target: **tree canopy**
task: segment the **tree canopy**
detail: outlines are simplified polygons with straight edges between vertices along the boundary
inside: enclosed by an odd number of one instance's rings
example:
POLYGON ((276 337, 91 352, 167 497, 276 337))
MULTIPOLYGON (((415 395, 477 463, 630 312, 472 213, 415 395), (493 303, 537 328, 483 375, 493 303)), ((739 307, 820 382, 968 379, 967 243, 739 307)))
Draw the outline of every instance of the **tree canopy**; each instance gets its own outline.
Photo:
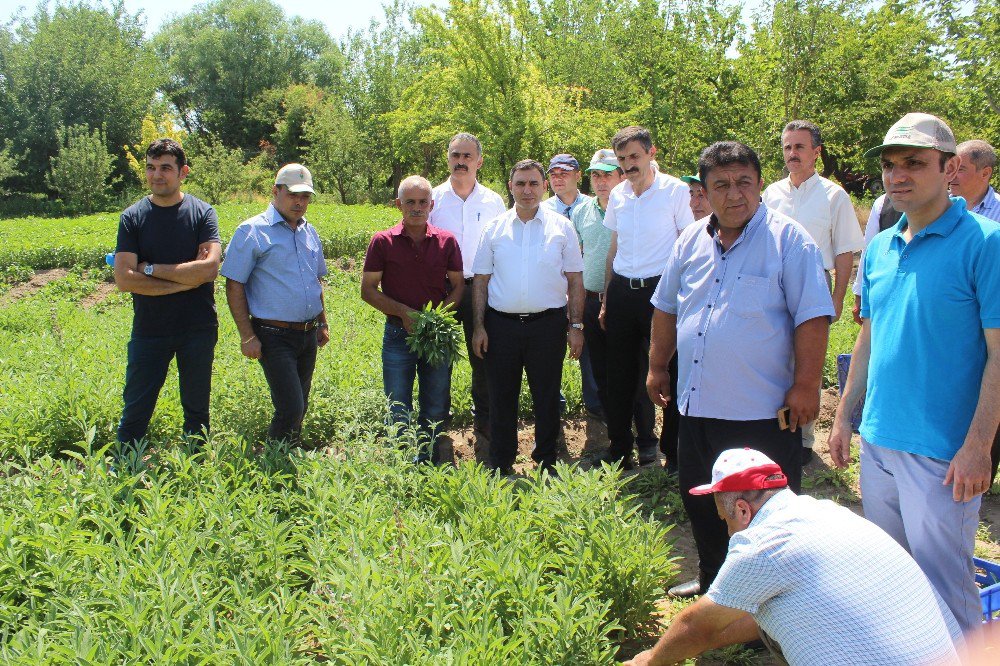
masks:
MULTIPOLYGON (((140 17, 125 12, 121 1, 72 0, 16 17, 0 31, 0 133, 6 190, 54 193, 44 175, 67 127, 103 128, 117 176, 129 174, 124 146, 134 153, 143 137, 143 119, 171 117, 196 148, 224 157, 228 169, 243 162, 264 170, 292 160, 310 160, 324 188, 346 202, 389 200, 400 179, 410 172, 444 178, 446 141, 457 131, 475 132, 484 143, 484 179, 499 186, 511 164, 526 156, 544 160, 556 152, 573 152, 583 162, 624 124, 643 124, 653 131, 661 167, 673 173, 692 171, 701 148, 718 139, 737 139, 759 150, 768 179, 782 170, 778 136, 784 123, 797 117, 816 121, 824 131, 824 171, 846 181, 877 172, 877 165, 861 157, 905 111, 920 110, 943 116, 961 139, 1000 140, 999 40, 1000 0, 969 3, 956 0, 766 0, 752 13, 733 0, 451 0, 436 8, 412 8, 401 0, 386 4, 384 18, 334 41, 322 24, 290 16, 272 0, 210 0, 169 21, 147 39, 140 17)), ((121 177, 119 188, 136 181, 121 177)))

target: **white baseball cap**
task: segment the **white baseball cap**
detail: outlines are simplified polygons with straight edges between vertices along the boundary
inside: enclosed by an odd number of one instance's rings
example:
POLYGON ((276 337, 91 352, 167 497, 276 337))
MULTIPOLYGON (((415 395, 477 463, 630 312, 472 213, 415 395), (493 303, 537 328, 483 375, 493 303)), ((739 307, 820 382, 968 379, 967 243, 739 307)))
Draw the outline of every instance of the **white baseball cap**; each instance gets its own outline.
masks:
POLYGON ((956 142, 952 131, 946 123, 938 117, 924 113, 908 113, 893 125, 885 136, 884 143, 865 152, 864 157, 872 157, 880 155, 884 148, 899 146, 904 147, 932 148, 947 153, 956 153, 956 142))
POLYGON ((689 492, 693 495, 703 495, 718 492, 756 490, 785 487, 788 482, 779 465, 762 453, 747 447, 742 449, 732 449, 724 451, 714 463, 712 471, 712 483, 693 487, 689 492), (766 477, 780 474, 780 478, 770 479, 766 477))
POLYGON ((314 192, 311 172, 303 165, 295 163, 291 163, 281 167, 277 173, 275 181, 275 185, 282 185, 286 186, 289 192, 297 193, 304 192, 314 193, 314 192))
POLYGON ((608 172, 613 171, 619 168, 618 160, 614 152, 610 149, 601 149, 596 151, 592 158, 589 166, 586 171, 591 172, 597 170, 608 172))

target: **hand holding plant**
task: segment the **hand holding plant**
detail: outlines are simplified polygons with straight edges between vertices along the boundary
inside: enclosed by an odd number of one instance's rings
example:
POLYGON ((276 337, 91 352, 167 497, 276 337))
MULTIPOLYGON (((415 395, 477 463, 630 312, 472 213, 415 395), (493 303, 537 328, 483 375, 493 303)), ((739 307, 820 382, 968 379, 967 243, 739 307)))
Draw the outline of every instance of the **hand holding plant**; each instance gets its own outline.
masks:
POLYGON ((412 324, 407 340, 407 345, 418 357, 437 367, 442 363, 453 364, 462 356, 462 338, 461 327, 454 314, 452 304, 433 306, 429 303, 421 310, 416 310, 409 313, 412 324))

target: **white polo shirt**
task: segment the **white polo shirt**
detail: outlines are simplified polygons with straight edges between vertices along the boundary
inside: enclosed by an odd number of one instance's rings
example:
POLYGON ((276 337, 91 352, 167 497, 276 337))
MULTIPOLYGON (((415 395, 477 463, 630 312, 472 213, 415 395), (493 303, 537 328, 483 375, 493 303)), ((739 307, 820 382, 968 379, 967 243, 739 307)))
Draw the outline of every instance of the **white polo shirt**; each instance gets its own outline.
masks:
POLYGON ((792 186, 789 177, 774 183, 767 187, 763 194, 763 202, 771 209, 783 213, 801 224, 810 235, 819 248, 823 259, 824 269, 828 271, 834 269, 834 258, 840 254, 860 251, 864 246, 861 228, 849 196, 843 188, 815 173, 797 188, 792 186))
POLYGON ((428 219, 429 223, 452 233, 458 241, 463 260, 465 278, 473 277, 472 267, 483 229, 488 223, 506 211, 505 201, 495 192, 477 182, 469 197, 464 201, 455 193, 450 178, 433 189, 434 207, 428 219))
POLYGON ((491 275, 488 287, 488 305, 496 310, 509 313, 533 313, 567 305, 567 273, 582 272, 583 264, 578 238, 570 220, 540 206, 534 217, 526 222, 521 221, 513 208, 491 222, 484 231, 473 267, 476 275, 491 275))
POLYGON ((690 194, 688 186, 677 178, 658 172, 650 188, 637 197, 630 181, 626 180, 612 190, 604 220, 604 226, 618 233, 617 250, 612 266, 615 273, 630 278, 646 278, 661 275, 672 247, 682 229, 695 221, 690 206, 690 194))

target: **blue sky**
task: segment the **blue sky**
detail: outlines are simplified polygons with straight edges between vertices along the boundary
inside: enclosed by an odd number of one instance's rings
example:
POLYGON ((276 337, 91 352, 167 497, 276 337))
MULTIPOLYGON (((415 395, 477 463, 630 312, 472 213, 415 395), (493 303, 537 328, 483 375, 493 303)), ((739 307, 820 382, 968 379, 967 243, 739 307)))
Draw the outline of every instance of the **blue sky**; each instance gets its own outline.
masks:
MULTIPOLYGON (((384 14, 381 1, 375 0, 322 0, 318 2, 308 2, 285 0, 275 0, 285 11, 287 15, 297 15, 307 19, 317 20, 325 24, 329 33, 336 38, 344 36, 349 28, 359 29, 367 26, 371 18, 381 18, 384 14)), ((134 14, 142 9, 146 19, 147 34, 155 32, 165 19, 171 16, 187 13, 196 5, 203 4, 205 0, 170 0, 169 2, 148 0, 125 0, 124 4, 127 11, 134 14)), ((37 0, 0 0, 0 23, 7 23, 20 8, 25 8, 28 14, 33 13, 38 4, 37 0)), ((430 0, 415 0, 413 4, 422 5, 435 4, 430 0)), ((444 4, 444 0, 439 0, 438 4, 444 4)))

